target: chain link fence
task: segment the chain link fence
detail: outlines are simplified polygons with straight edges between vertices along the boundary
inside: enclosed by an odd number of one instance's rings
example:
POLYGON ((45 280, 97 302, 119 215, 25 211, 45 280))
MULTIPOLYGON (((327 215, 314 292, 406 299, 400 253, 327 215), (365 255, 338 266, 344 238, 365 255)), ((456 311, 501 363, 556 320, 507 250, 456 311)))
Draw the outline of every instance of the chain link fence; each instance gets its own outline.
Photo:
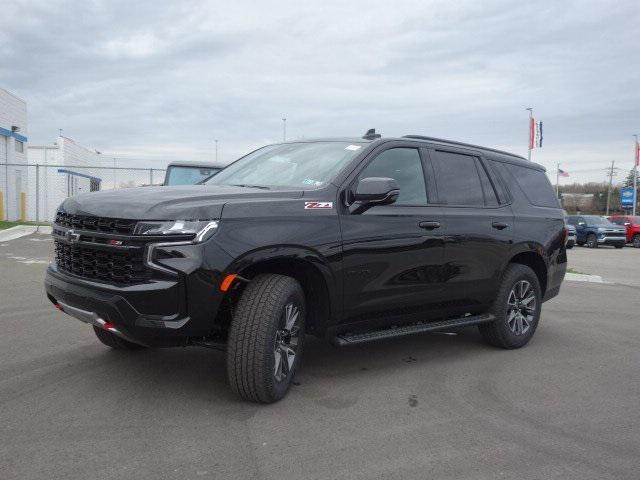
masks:
POLYGON ((0 220, 41 222, 50 223, 54 219, 56 210, 66 198, 90 191, 119 189, 163 184, 166 169, 160 168, 89 166, 84 165, 0 163, 0 220))

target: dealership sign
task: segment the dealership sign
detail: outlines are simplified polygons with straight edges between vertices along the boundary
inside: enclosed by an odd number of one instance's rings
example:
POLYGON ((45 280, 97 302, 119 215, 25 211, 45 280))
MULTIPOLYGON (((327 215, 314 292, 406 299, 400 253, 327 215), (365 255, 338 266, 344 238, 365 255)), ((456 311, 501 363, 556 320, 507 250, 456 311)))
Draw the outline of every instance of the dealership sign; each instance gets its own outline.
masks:
POLYGON ((621 206, 629 206, 629 207, 633 206, 635 202, 635 198, 634 191, 633 187, 623 187, 620 192, 620 202, 621 206))

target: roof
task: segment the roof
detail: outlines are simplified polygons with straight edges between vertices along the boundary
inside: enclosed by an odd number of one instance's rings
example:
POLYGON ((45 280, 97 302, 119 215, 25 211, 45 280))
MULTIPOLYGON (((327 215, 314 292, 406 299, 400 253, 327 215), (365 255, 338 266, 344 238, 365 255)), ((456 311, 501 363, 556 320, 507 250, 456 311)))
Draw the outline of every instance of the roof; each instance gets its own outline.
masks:
POLYGON ((339 142, 362 143, 381 143, 391 141, 409 141, 427 142, 431 144, 435 144, 465 148, 473 149, 491 153, 493 159, 510 163, 530 168, 546 171, 546 169, 541 165, 528 160, 521 156, 510 152, 457 141, 419 135, 407 135, 402 137, 385 137, 374 139, 367 139, 360 137, 345 137, 301 139, 284 142, 282 143, 295 143, 329 141, 339 142))

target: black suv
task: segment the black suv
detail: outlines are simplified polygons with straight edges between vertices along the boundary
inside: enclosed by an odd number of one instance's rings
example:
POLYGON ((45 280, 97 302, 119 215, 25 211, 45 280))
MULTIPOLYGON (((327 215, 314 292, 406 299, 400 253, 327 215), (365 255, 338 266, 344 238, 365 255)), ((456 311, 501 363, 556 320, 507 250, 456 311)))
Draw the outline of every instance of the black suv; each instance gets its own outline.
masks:
POLYGON ((427 137, 383 138, 370 132, 362 138, 306 140, 266 146, 240 159, 199 186, 155 187, 89 193, 67 199, 60 207, 54 224, 55 259, 48 268, 45 281, 47 295, 58 309, 92 325, 99 340, 110 347, 123 350, 165 346, 201 346, 226 350, 229 384, 243 399, 270 403, 284 397, 302 356, 305 334, 324 337, 341 346, 475 324, 489 344, 510 349, 524 346, 538 327, 542 303, 558 294, 566 270, 565 229, 563 213, 542 167, 506 152, 427 137))

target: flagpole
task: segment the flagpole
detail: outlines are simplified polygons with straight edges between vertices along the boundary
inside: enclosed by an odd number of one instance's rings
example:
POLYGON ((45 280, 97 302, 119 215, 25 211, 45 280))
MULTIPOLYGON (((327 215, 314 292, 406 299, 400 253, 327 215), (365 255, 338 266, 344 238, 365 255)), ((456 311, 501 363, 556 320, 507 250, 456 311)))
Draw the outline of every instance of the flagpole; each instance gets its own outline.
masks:
POLYGON ((556 197, 559 198, 559 189, 560 163, 557 163, 557 167, 556 182, 556 197))
POLYGON ((638 148, 638 134, 633 135, 635 139, 634 150, 634 166, 633 189, 633 202, 632 215, 636 217, 637 193, 637 188, 638 166, 638 159, 639 155, 638 148))
POLYGON ((531 161, 531 144, 533 139, 532 138, 531 124, 533 117, 532 113, 532 109, 533 108, 529 107, 525 109, 529 111, 529 119, 528 126, 529 138, 527 147, 528 149, 528 161, 531 161))

